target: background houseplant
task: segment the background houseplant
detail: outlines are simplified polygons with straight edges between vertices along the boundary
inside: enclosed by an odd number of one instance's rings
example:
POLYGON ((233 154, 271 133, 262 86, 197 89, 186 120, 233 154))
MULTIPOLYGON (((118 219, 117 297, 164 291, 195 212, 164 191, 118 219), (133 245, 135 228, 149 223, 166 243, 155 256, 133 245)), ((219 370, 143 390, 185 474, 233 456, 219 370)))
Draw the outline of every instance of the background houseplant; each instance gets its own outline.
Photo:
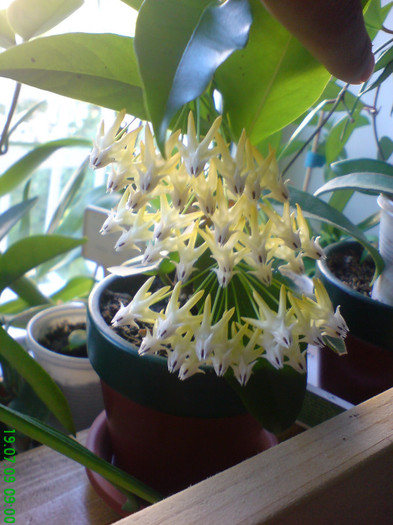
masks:
POLYGON ((35 315, 29 322, 27 326, 26 343, 27 348, 34 353, 34 357, 48 372, 60 387, 68 401, 77 432, 89 427, 95 418, 103 408, 101 392, 98 378, 91 366, 87 357, 86 338, 86 309, 84 304, 78 303, 67 303, 49 308, 35 315))
MULTIPOLYGON (((197 11, 184 11, 186 24, 182 24, 181 40, 177 42, 179 54, 149 55, 148 48, 141 47, 141 62, 148 67, 148 71, 159 73, 160 89, 155 89, 157 85, 156 79, 143 76, 143 90, 141 86, 141 79, 135 67, 136 63, 130 39, 117 38, 112 35, 76 35, 36 40, 10 49, 1 55, 0 66, 2 75, 23 79, 47 89, 54 78, 73 79, 72 83, 57 83, 56 89, 66 94, 117 108, 126 106, 129 112, 140 117, 146 116, 146 110, 142 103, 142 92, 145 97, 150 117, 158 133, 158 141, 162 148, 165 128, 175 113, 186 101, 182 98, 185 92, 189 100, 202 93, 217 64, 212 67, 205 53, 201 62, 195 62, 192 55, 187 55, 188 45, 191 40, 197 51, 204 45, 203 34, 207 28, 214 36, 218 16, 226 11, 220 6, 213 6, 199 3, 197 11), (198 83, 193 76, 186 76, 189 91, 183 89, 172 89, 174 80, 180 80, 190 65, 194 65, 198 71, 209 65, 202 78, 202 82, 198 83), (110 91, 112 87, 120 88, 123 98, 117 92, 115 97, 110 91), (50 46, 51 52, 41 61, 36 61, 46 51, 50 46), (59 51, 67 48, 69 53, 59 55, 59 51), (77 48, 77 54, 71 51, 72 46, 77 48), (99 55, 99 60, 91 59, 99 55)), ((260 141, 302 113, 320 94, 328 78, 326 71, 315 61, 277 24, 270 18, 258 2, 252 2, 254 23, 247 51, 241 57, 237 54, 227 61, 215 77, 224 96, 224 101, 231 116, 235 133, 240 134, 241 127, 246 124, 254 142, 260 141), (254 78, 255 82, 247 83, 250 90, 249 96, 244 96, 244 84, 240 71, 246 69, 247 78, 254 78), (273 42, 273 50, 260 58, 259 51, 273 42), (298 67, 295 72, 286 66, 294 62, 295 56, 298 67), (279 120, 276 111, 279 106, 281 111, 279 120), (255 71, 255 64, 260 64, 260 70, 255 71), (262 78, 264 82, 264 89, 260 89, 262 78), (247 102, 239 107, 237 101, 247 102), (285 98, 280 98, 279 93, 285 93, 285 98), (295 77, 296 83, 287 82, 295 77), (278 102, 274 103, 273 92, 278 102), (266 31, 260 31, 262 25, 266 31)), ((163 41, 172 49, 177 48, 171 40, 175 32, 167 30, 173 17, 173 10, 185 6, 179 2, 166 2, 164 11, 159 13, 160 26, 155 33, 159 50, 163 41), (165 32, 164 39, 161 30, 165 32)), ((154 10, 158 6, 153 2, 145 2, 140 14, 140 43, 152 36, 150 29, 154 19, 154 10)), ((219 49, 219 63, 239 44, 231 42, 232 32, 228 31, 229 48, 219 49)), ((247 19, 248 4, 244 2, 227 2, 225 9, 240 6, 247 19)), ((240 36, 245 34, 243 25, 240 29, 240 36)), ((204 110, 201 106, 200 113, 203 119, 204 110)), ((129 2, 134 6, 140 2, 129 2)))
MULTIPOLYGON (((360 260, 354 282, 362 273, 364 253, 361 246, 347 241, 341 231, 328 226, 321 229, 321 244, 330 244, 341 239, 339 243, 328 247, 326 261, 317 264, 334 304, 341 304, 343 314, 347 319, 350 331, 347 343, 348 355, 341 360, 326 352, 321 351, 321 385, 328 390, 352 402, 358 403, 382 391, 391 386, 393 359, 390 329, 393 309, 389 306, 391 287, 388 280, 391 270, 390 247, 390 220, 389 209, 392 190, 391 143, 390 134, 383 136, 380 132, 381 115, 384 109, 381 94, 391 78, 390 74, 392 53, 390 36, 387 28, 381 45, 376 50, 375 77, 361 86, 355 99, 347 98, 347 115, 327 131, 322 128, 321 140, 314 144, 314 150, 326 155, 325 184, 314 193, 319 199, 329 195, 329 203, 341 210, 346 210, 347 206, 359 202, 359 192, 373 196, 382 193, 378 200, 382 204, 381 212, 363 218, 359 226, 364 232, 378 224, 381 215, 379 250, 380 254, 372 253, 378 274, 381 267, 381 254, 386 268, 372 289, 372 298, 360 289, 351 289, 340 280, 339 274, 333 275, 329 263, 335 254, 341 254, 348 273, 347 283, 351 282, 350 268, 353 249, 360 260), (350 127, 361 123, 365 116, 363 124, 369 124, 364 130, 375 142, 375 158, 346 158, 345 145, 352 131, 350 127), (332 151, 340 152, 340 162, 332 155, 332 151), (341 131, 340 142, 334 128, 341 131), (337 136, 335 145, 333 135, 337 136)), ((375 268, 370 265, 368 282, 364 282, 364 289, 369 288, 370 296, 375 268)), ((385 105, 390 103, 391 96, 385 92, 385 105)), ((389 12, 390 6, 386 6, 383 17, 389 12)), ((370 237, 377 244, 375 234, 370 237)))

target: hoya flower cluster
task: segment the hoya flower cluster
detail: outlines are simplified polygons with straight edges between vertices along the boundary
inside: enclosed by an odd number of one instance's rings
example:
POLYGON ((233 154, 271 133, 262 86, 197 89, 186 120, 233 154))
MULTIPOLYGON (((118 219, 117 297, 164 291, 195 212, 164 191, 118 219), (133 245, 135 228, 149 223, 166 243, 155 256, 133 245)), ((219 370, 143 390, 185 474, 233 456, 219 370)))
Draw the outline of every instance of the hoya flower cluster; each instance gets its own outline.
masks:
POLYGON ((126 112, 121 112, 106 134, 102 123, 91 156, 91 163, 96 169, 111 165, 107 190, 122 192, 116 209, 112 210, 102 228, 102 233, 121 232, 115 247, 119 251, 129 248, 141 249, 141 271, 168 258, 174 262, 175 269, 170 286, 152 287, 154 277, 149 278, 129 303, 122 306, 112 321, 113 326, 128 325, 137 326, 142 321, 151 325, 139 349, 140 354, 167 354, 168 369, 184 379, 202 370, 202 365, 211 365, 220 377, 230 368, 241 385, 246 384, 257 361, 264 357, 277 369, 289 364, 302 374, 306 371, 305 355, 307 344, 324 346, 327 338, 345 339, 347 327, 338 310, 334 311, 323 285, 315 279, 313 294, 294 295, 284 283, 282 276, 291 277, 304 274, 304 256, 316 259, 324 256, 317 239, 311 238, 308 226, 299 207, 293 212, 289 207, 287 184, 281 180, 273 151, 264 159, 243 133, 236 145, 227 143, 219 131, 221 119, 217 119, 202 140, 197 137, 193 116, 189 114, 187 135, 183 137, 179 131, 172 134, 165 145, 165 159, 158 151, 148 124, 133 131, 119 130, 126 112), (151 307, 163 299, 167 300, 161 311, 151 307), (274 207, 270 199, 282 204, 274 207), (188 291, 182 300, 181 289, 188 291))

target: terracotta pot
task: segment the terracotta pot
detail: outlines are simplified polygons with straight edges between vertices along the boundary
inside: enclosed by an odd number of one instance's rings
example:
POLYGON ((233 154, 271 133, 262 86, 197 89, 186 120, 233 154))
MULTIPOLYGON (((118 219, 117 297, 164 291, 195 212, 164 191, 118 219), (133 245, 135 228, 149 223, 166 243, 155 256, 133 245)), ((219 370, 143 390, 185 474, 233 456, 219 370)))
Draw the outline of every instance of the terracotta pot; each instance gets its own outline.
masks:
POLYGON ((209 367, 205 367, 205 374, 198 374, 182 382, 175 375, 168 372, 165 358, 158 356, 139 356, 135 347, 118 336, 107 326, 100 313, 100 298, 105 289, 132 293, 142 284, 144 277, 120 278, 112 275, 100 283, 91 294, 88 309, 88 352, 93 367, 101 378, 108 428, 115 464, 165 495, 171 494, 252 456, 276 443, 276 438, 262 429, 257 421, 247 413, 235 393, 223 378, 218 378, 209 367))
POLYGON ((328 349, 320 350, 320 356, 319 383, 322 388, 354 404, 360 403, 380 393, 393 386, 393 307, 370 298, 352 289, 340 281, 328 268, 327 262, 333 253, 344 252, 349 248, 362 251, 362 246, 358 243, 351 240, 334 244, 325 249, 327 259, 323 261, 318 261, 318 275, 325 286, 335 307, 340 305, 342 314, 348 325, 350 331, 346 340, 348 355, 338 356, 328 349))

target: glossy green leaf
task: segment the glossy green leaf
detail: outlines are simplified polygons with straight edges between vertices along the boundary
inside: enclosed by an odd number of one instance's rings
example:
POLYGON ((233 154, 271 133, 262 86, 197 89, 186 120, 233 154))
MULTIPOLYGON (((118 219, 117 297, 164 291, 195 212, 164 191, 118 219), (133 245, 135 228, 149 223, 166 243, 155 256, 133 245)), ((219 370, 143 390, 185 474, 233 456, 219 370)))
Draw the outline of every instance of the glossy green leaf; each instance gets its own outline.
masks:
POLYGON ((66 214, 68 208, 73 200, 76 196, 85 178, 89 164, 89 157, 84 160, 82 164, 74 173, 67 182, 66 186, 63 189, 59 198, 59 202, 52 216, 46 232, 49 234, 54 232, 66 214))
POLYGON ((341 338, 337 338, 329 336, 324 336, 323 339, 327 347, 328 347, 332 350, 337 354, 339 355, 343 355, 347 353, 347 351, 345 343, 341 338))
POLYGON ((7 14, 7 10, 3 9, 4 10, 0 10, 0 47, 7 48, 11 46, 15 45, 15 33, 9 23, 7 14))
POLYGON ((66 400, 61 390, 44 369, 27 353, 25 349, 21 346, 0 326, 0 354, 7 362, 14 369, 27 381, 37 395, 45 404, 56 417, 66 430, 72 433, 76 433, 70 409, 66 400))
POLYGON ((339 229, 349 236, 360 242, 370 254, 374 260, 376 267, 376 277, 380 274, 384 267, 384 261, 379 253, 368 241, 363 231, 350 221, 347 217, 324 201, 315 196, 291 186, 290 189, 290 202, 293 207, 298 203, 305 214, 308 218, 320 221, 339 229))
POLYGON ((13 206, 4 212, 0 216, 0 240, 4 238, 15 224, 17 224, 22 217, 34 206, 37 201, 37 198, 33 198, 28 200, 27 200, 13 206))
POLYGON ((103 476, 123 491, 128 492, 142 498, 148 502, 153 503, 163 498, 162 496, 135 478, 97 456, 74 439, 31 417, 23 415, 4 406, 0 405, 0 420, 24 434, 41 443, 46 445, 67 457, 96 472, 103 476))
POLYGON ((156 138, 161 146, 165 138, 165 134, 171 120, 178 109, 204 92, 218 66, 224 62, 233 51, 244 47, 247 41, 251 20, 248 0, 227 0, 225 3, 209 0, 145 0, 140 10, 137 21, 135 37, 135 49, 144 86, 147 109, 155 131, 156 138))
POLYGON ((17 34, 19 34, 24 40, 28 40, 34 36, 42 34, 58 24, 76 10, 83 4, 83 0, 14 0, 7 9, 9 22, 17 34))
POLYGON ((393 140, 386 136, 383 136, 379 141, 378 155, 378 159, 381 160, 388 160, 391 156, 393 153, 393 140))
POLYGON ((82 245, 87 240, 54 235, 36 235, 18 241, 9 247, 5 253, 0 256, 0 291, 3 290, 28 271, 45 262, 59 255, 66 253, 71 250, 82 245))
POLYGON ((51 304, 51 300, 41 292, 34 280, 26 276, 22 276, 12 282, 9 286, 12 291, 17 294, 19 298, 29 305, 32 306, 47 304, 51 304))
POLYGON ((384 51, 376 61, 374 71, 376 72, 387 67, 392 61, 393 63, 393 47, 390 47, 384 51))
POLYGON ((382 6, 381 0, 371 0, 365 8, 364 17, 366 28, 371 39, 373 40, 382 26, 392 6, 392 2, 390 2, 386 5, 382 6))
POLYGON ((380 160, 364 158, 360 158, 358 159, 352 159, 340 161, 333 163, 331 167, 335 174, 340 176, 345 175, 356 173, 364 173, 371 172, 383 174, 393 176, 393 166, 386 162, 380 160))
POLYGON ((31 176, 36 168, 55 152, 59 149, 65 147, 91 147, 91 142, 85 139, 71 138, 66 139, 61 139, 39 145, 16 162, 3 173, 0 177, 0 197, 8 193, 14 189, 20 184, 27 181, 31 176))
POLYGON ((371 91, 382 84, 393 72, 393 62, 390 62, 384 69, 378 78, 370 85, 365 88, 361 93, 361 95, 362 95, 370 91, 371 91))
POLYGON ((307 384, 307 373, 301 374, 288 365, 277 371, 266 359, 260 359, 254 367, 253 372, 246 386, 242 387, 233 376, 225 376, 229 383, 239 396, 249 413, 257 419, 266 430, 278 434, 289 428, 295 421, 299 414, 303 403, 307 384))
POLYGON ((253 143, 257 143, 295 120, 317 101, 330 78, 330 74, 267 12, 259 0, 251 0, 253 19, 248 45, 244 50, 235 53, 219 68, 215 77, 218 90, 224 95, 224 111, 228 113, 232 127, 237 135, 245 128, 253 143))
POLYGON ((377 173, 369 173, 365 172, 363 173, 354 173, 337 177, 329 181, 318 189, 315 193, 316 196, 333 191, 346 189, 350 189, 368 194, 376 194, 385 193, 393 196, 393 179, 392 175, 388 175, 377 173))
POLYGON ((35 87, 119 111, 125 107, 127 112, 142 119, 146 117, 144 108, 141 84, 135 57, 132 38, 109 34, 72 33, 36 39, 14 47, 0 54, 0 76, 4 76, 35 87))

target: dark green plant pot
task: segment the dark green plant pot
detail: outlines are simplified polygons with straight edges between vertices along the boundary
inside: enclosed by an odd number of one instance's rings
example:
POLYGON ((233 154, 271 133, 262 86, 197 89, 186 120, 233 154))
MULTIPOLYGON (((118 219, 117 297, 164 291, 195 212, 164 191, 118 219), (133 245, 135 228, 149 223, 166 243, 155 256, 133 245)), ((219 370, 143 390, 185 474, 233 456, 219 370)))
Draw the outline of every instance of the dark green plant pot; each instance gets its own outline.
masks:
POLYGON ((100 313, 101 296, 105 290, 128 292, 132 295, 144 281, 144 277, 121 278, 116 276, 110 276, 102 281, 93 291, 89 300, 87 321, 88 329, 88 353, 93 367, 101 378, 109 434, 116 463, 131 474, 165 494, 173 493, 239 462, 267 448, 276 442, 275 438, 261 429, 259 423, 247 413, 236 394, 223 378, 217 378, 213 370, 206 366, 205 374, 198 374, 184 381, 180 381, 177 376, 168 372, 165 358, 158 356, 139 356, 136 348, 116 334, 105 322, 100 313))
POLYGON ((327 260, 318 261, 317 268, 317 275, 323 282, 335 307, 340 306, 341 313, 346 321, 350 331, 346 340, 348 354, 344 356, 338 356, 328 349, 320 350, 320 363, 319 378, 321 387, 336 395, 350 402, 357 404, 378 394, 393 386, 393 307, 374 300, 352 289, 337 278, 330 270, 327 265, 329 258, 336 253, 348 253, 348 249, 360 251, 364 250, 360 244, 354 241, 344 241, 328 246, 325 250, 327 260))

